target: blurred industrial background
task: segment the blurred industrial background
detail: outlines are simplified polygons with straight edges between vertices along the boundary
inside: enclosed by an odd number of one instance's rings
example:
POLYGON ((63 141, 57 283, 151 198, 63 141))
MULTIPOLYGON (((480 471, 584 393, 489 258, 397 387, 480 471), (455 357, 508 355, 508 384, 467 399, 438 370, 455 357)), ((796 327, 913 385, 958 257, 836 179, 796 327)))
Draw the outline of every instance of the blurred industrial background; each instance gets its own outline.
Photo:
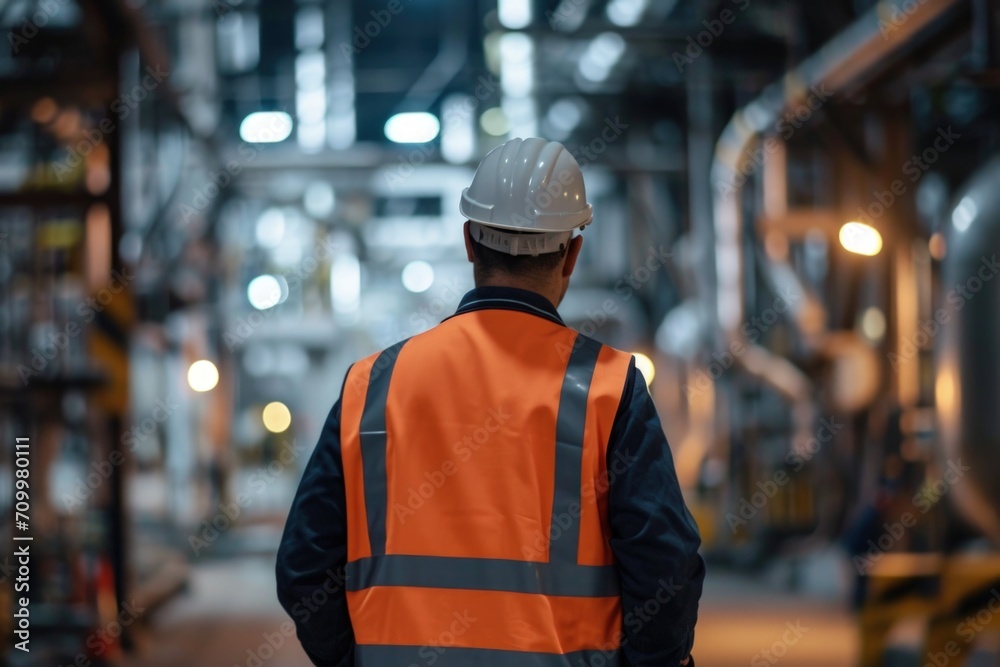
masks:
POLYGON ((1000 391, 1000 1, 986 0, 9 0, 0 3, 0 511, 5 541, 14 530, 15 437, 32 437, 32 653, 13 649, 14 548, 0 554, 2 665, 307 666, 274 597, 272 567, 277 540, 299 477, 350 362, 434 325, 453 311, 473 280, 462 245, 458 200, 481 156, 510 137, 540 136, 564 142, 582 165, 596 213, 562 315, 575 329, 637 354, 662 417, 684 491, 702 532, 709 576, 694 653, 699 666, 1000 665, 1000 391))

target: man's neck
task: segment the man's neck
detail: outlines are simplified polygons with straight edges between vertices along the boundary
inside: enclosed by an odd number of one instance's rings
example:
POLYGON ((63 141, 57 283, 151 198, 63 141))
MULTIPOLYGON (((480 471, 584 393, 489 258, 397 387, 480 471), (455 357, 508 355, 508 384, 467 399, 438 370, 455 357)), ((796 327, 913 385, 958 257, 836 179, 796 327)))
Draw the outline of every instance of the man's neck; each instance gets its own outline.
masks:
POLYGON ((557 285, 547 285, 541 284, 535 281, 519 280, 505 277, 506 278, 492 278, 488 280, 476 280, 476 287, 502 287, 520 289, 533 292, 540 295, 545 298, 557 308, 562 299, 561 287, 557 285))

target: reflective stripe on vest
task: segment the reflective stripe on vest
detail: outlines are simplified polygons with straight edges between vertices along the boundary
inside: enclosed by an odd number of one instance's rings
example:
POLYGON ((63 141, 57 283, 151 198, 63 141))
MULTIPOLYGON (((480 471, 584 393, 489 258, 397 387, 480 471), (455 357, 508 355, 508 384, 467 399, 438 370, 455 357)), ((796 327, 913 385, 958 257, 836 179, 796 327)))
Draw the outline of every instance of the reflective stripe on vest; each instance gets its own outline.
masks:
MULTIPOLYGON (((438 665, 519 666, 618 665, 621 621, 618 574, 610 558, 607 530, 594 523, 607 509, 583 505, 601 501, 603 490, 583 484, 596 473, 594 449, 584 463, 585 438, 592 443, 607 436, 624 382, 628 356, 541 318, 508 312, 565 347, 569 357, 551 410, 555 417, 549 437, 551 482, 551 509, 548 515, 550 533, 522 559, 484 557, 483 535, 469 535, 469 549, 462 547, 464 531, 437 551, 432 541, 414 542, 407 514, 396 515, 406 487, 400 479, 406 465, 407 429, 422 429, 423 410, 406 407, 406 420, 399 417, 401 390, 412 403, 414 390, 424 398, 424 384, 414 389, 415 378, 404 376, 402 388, 391 390, 398 359, 408 359, 400 366, 423 369, 420 350, 409 353, 406 340, 356 365, 347 379, 355 386, 354 394, 345 393, 342 433, 348 500, 349 559, 346 584, 359 665, 405 666, 433 655, 438 665), (603 363, 601 421, 590 413, 591 388, 603 363), (455 627, 461 617, 471 619, 472 630, 455 627)), ((473 317, 492 319, 499 311, 464 314, 440 326, 454 328, 474 323, 473 317)), ((518 473, 507 469, 514 490, 541 469, 528 465, 518 473)), ((477 530, 502 543, 507 534, 480 524, 477 530)), ((435 396, 435 377, 428 377, 426 395, 435 396)), ((430 331, 414 347, 426 352, 430 331)), ((538 440, 528 440, 528 451, 540 452, 538 440)), ((433 511, 450 513, 449 506, 438 504, 433 511)), ((433 526, 433 513, 418 520, 433 526)), ((546 498, 546 492, 532 489, 533 497, 546 498)), ((463 517, 477 517, 475 504, 463 517)), ((517 445, 508 433, 502 444, 517 445)), ((424 441, 431 450, 438 446, 433 439, 424 441)), ((512 520, 530 520, 516 512, 512 520)), ((472 484, 483 471, 472 471, 472 484)), ((421 438, 433 424, 425 423, 421 438)), ((445 350, 451 339, 441 338, 445 350)))
POLYGON ((619 650, 599 651, 579 651, 566 654, 548 654, 501 650, 454 647, 360 645, 355 648, 356 667, 408 667, 412 665, 432 664, 438 667, 617 667, 621 664, 619 650))

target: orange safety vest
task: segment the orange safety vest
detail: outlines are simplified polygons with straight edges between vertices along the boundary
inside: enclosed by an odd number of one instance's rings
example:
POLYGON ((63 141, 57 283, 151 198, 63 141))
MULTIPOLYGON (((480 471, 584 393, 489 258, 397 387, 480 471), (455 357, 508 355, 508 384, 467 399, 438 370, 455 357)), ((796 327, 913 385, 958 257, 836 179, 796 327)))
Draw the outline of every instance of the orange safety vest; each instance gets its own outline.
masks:
POLYGON ((609 543, 607 450, 610 433, 623 392, 631 356, 542 317, 518 311, 489 309, 462 313, 425 332, 354 364, 347 377, 342 400, 341 440, 347 507, 347 601, 355 638, 357 667, 387 667, 419 665, 496 667, 618 666, 622 626, 619 580, 609 543))

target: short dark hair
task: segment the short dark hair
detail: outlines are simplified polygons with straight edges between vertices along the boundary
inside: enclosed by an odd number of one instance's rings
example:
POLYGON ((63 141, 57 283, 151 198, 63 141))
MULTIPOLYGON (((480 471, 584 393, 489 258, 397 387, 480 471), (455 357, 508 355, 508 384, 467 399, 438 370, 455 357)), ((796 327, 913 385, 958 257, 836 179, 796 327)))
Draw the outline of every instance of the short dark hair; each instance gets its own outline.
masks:
POLYGON ((535 256, 527 255, 513 255, 495 250, 473 240, 472 245, 475 262, 475 276, 477 280, 487 279, 499 275, 514 275, 541 278, 545 277, 557 268, 566 254, 567 244, 562 244, 560 250, 535 256))

